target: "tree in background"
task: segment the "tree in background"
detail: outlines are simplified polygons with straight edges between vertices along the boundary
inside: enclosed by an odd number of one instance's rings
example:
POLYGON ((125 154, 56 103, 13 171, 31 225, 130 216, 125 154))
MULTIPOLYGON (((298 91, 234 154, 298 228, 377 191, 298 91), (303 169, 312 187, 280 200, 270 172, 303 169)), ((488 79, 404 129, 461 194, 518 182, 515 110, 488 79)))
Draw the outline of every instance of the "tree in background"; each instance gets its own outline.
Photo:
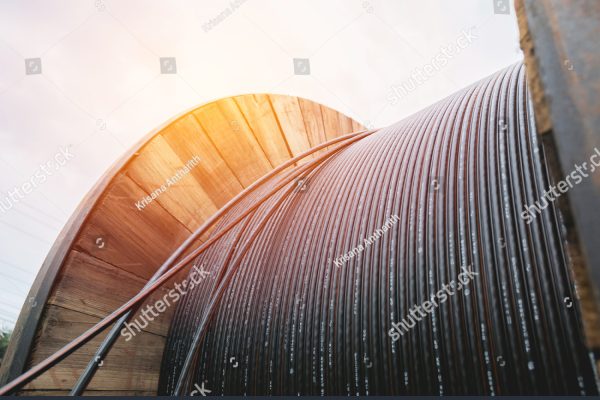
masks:
POLYGON ((12 333, 12 330, 1 330, 0 333, 0 365, 2 364, 2 360, 5 354, 6 350, 8 346, 9 340, 12 333))

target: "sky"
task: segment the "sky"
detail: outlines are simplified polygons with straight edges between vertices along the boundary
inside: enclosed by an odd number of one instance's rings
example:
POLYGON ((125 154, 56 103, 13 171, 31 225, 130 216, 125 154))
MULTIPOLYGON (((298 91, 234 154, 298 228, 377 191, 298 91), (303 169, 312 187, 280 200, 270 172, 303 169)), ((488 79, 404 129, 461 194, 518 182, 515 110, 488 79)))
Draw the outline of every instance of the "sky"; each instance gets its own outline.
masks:
POLYGON ((269 0, 151 0, 0 0, 0 211, 0 328, 12 328, 38 271, 69 216, 105 171, 142 137, 167 120, 191 108, 223 97, 252 93, 273 93, 305 97, 338 110, 369 127, 382 127, 395 122, 476 81, 522 59, 514 7, 505 0, 269 0), (17 201, 6 202, 16 187, 26 191, 17 201))

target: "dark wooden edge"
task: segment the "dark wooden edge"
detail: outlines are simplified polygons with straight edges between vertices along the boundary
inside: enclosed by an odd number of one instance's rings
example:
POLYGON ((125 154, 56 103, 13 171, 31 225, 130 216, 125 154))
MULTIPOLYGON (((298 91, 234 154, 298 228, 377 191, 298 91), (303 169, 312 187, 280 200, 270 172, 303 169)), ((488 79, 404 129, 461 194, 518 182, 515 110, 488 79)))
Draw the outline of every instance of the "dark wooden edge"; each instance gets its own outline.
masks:
POLYGON ((73 242, 77 237, 94 207, 115 176, 127 166, 148 142, 152 140, 163 129, 184 115, 180 115, 147 135, 108 169, 108 170, 85 196, 60 233, 53 245, 34 281, 16 323, 0 369, 0 385, 6 384, 24 372, 27 360, 37 331, 38 325, 53 287, 55 281, 66 257, 71 250, 73 242))
MULTIPOLYGON (((157 136, 165 129, 180 119, 201 108, 210 105, 226 98, 252 95, 283 96, 301 98, 297 96, 279 94, 257 93, 251 93, 219 98, 189 109, 168 120, 146 135, 114 163, 86 195, 61 231, 44 261, 41 268, 36 277, 15 325, 11 338, 0 368, 0 385, 4 385, 17 377, 24 372, 43 312, 65 259, 71 250, 74 242, 97 203, 116 176, 127 167, 151 140, 157 136)), ((316 103, 332 109, 336 109, 320 103, 316 103)))
MULTIPOLYGON (((592 37, 589 25, 583 28, 577 18, 565 18, 565 11, 570 10, 575 15, 593 8, 597 14, 600 10, 599 4, 586 1, 561 3, 555 8, 556 2, 548 1, 516 0, 515 5, 520 33, 520 42, 524 55, 531 100, 534 107, 536 122, 550 174, 555 182, 562 180, 568 171, 573 170, 573 163, 586 161, 594 145, 600 145, 599 135, 586 131, 585 122, 592 126, 598 114, 579 108, 575 97, 598 99, 588 94, 595 89, 593 83, 600 81, 600 74, 592 75, 584 70, 580 76, 573 73, 572 68, 582 68, 582 60, 591 63, 600 60, 598 47, 586 47, 592 37), (587 85, 579 85, 577 78, 586 80, 587 85), (576 67, 568 63, 576 63, 576 67)), ((600 251, 597 243, 600 232, 600 215, 596 212, 600 191, 600 186, 594 185, 592 177, 569 191, 566 196, 559 197, 556 203, 561 212, 567 236, 567 245, 583 317, 583 325, 588 347, 595 352, 600 348, 600 269, 596 267, 600 259, 600 251)), ((600 22, 593 27, 600 28, 600 22)))
MULTIPOLYGON (((600 47, 594 45, 600 25, 597 17, 600 13, 600 2, 590 0, 574 1, 548 1, 516 0, 517 14, 521 31, 521 39, 530 86, 538 88, 542 93, 532 98, 538 124, 543 124, 553 138, 552 142, 557 156, 559 179, 574 168, 574 164, 588 161, 595 147, 600 147, 600 135, 596 127, 600 118, 600 96, 597 92, 600 75, 598 67, 600 62, 600 47), (541 114, 548 120, 540 121, 536 115, 541 114), (582 22, 584 15, 588 20, 582 22)), ((596 267, 600 261, 600 248, 597 244, 600 236, 600 213, 596 212, 600 196, 600 186, 591 175, 567 193, 574 225, 579 234, 580 246, 593 283, 596 300, 600 304, 600 268, 596 267)))

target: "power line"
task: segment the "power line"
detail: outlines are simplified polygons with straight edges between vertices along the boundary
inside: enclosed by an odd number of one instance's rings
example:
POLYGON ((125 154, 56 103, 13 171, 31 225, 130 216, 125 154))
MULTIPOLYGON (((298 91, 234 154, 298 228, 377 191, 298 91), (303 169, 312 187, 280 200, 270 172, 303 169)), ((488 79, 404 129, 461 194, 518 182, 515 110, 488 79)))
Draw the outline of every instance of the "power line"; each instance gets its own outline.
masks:
POLYGON ((55 221, 60 224, 64 224, 64 222, 57 218, 53 215, 47 213, 31 205, 24 200, 21 200, 20 203, 29 208, 55 221))
POLYGON ((16 296, 20 296, 24 298, 27 296, 27 292, 20 292, 12 291, 12 287, 6 287, 2 289, 5 291, 7 291, 12 293, 16 296))
POLYGON ((1 223, 14 229, 26 235, 36 239, 46 244, 51 245, 53 244, 40 237, 32 234, 24 230, 5 221, 0 221, 0 223, 1 223))
POLYGON ((13 207, 13 210, 18 213, 33 220, 39 224, 45 227, 54 231, 57 231, 61 229, 50 225, 46 222, 30 214, 27 214, 15 207, 13 207))
POLYGON ((11 331, 13 327, 16 323, 16 321, 10 318, 8 318, 0 316, 0 322, 5 322, 5 324, 0 324, 0 330, 4 330, 11 329, 11 331), (4 325, 6 326, 1 326, 4 325))
POLYGON ((27 270, 22 267, 20 267, 16 265, 1 259, 0 258, 0 263, 4 264, 10 267, 14 268, 18 270, 26 273, 35 275, 35 272, 27 270))
POLYGON ((2 314, 4 315, 8 315, 13 317, 14 318, 18 317, 20 310, 16 312, 10 311, 12 310, 4 309, 0 308, 0 312, 4 313, 2 314))
POLYGON ((15 282, 20 283, 24 285, 28 288, 31 286, 31 283, 20 280, 6 274, 1 271, 0 272, 0 276, 2 276, 15 282))
MULTIPOLYGON (((38 192, 48 203, 52 205, 58 210, 62 212, 66 215, 68 214, 63 210, 55 203, 43 193, 41 189, 39 189, 38 192)), ((22 174, 18 169, 1 157, 0 156, 0 160, 3 162, 16 172, 17 175, 22 176, 22 174)), ((25 179, 26 182, 29 179, 25 179)), ((46 79, 48 79, 47 76, 46 79)))
POLYGON ((20 308, 13 306, 7 303, 1 302, 0 303, 0 307, 2 307, 4 306, 9 307, 4 309, 4 311, 10 311, 9 308, 13 310, 17 312, 16 313, 17 315, 20 311, 20 308))
MULTIPOLYGON (((9 297, 3 297, 0 301, 5 300, 12 300, 17 302, 15 303, 9 303, 11 304, 15 304, 16 309, 20 309, 22 305, 23 299, 20 297, 16 298, 15 296, 11 296, 9 293, 9 297)), ((7 294, 4 290, 0 293, 5 295, 7 294)))

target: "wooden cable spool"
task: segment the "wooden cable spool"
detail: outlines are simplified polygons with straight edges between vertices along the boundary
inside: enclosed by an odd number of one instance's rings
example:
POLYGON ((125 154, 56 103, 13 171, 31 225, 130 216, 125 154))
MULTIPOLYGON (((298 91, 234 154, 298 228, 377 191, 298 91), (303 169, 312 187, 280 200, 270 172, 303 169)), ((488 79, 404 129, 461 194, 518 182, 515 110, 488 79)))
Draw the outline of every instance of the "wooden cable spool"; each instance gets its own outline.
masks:
MULTIPOLYGON (((363 128, 358 122, 330 108, 308 100, 291 96, 255 94, 222 99, 185 112, 147 136, 109 170, 84 199, 61 233, 39 272, 18 320, 0 371, 0 383, 6 383, 56 351, 135 295, 164 260, 201 224, 236 194, 281 163, 325 141, 363 128), (190 163, 196 156, 201 161, 190 163), (168 186, 167 190, 160 190, 162 185, 168 186)), ((86 394, 121 395, 156 394, 160 366, 165 340, 174 309, 169 309, 129 342, 119 339, 88 387, 86 394)), ((90 359, 102 338, 103 333, 22 389, 20 393, 30 395, 67 394, 90 359)), ((152 302, 169 290, 167 285, 147 301, 152 302)))

